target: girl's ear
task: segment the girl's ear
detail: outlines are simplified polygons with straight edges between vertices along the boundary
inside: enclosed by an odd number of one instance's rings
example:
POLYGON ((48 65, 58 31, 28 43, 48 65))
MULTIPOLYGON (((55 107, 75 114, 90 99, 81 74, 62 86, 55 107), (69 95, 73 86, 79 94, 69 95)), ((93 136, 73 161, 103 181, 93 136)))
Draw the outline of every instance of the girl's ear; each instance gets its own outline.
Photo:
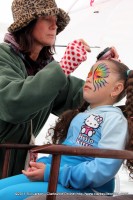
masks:
POLYGON ((115 98, 116 97, 124 90, 124 86, 123 82, 116 82, 116 83, 111 93, 111 97, 115 98))

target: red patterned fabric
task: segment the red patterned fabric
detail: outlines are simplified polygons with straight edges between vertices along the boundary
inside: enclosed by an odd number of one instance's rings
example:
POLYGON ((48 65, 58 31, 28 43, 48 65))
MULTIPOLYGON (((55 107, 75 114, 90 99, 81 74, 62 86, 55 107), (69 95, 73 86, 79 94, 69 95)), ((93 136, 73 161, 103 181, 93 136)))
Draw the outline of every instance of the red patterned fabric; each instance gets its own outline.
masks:
POLYGON ((69 43, 67 47, 63 58, 61 59, 60 64, 65 74, 68 75, 74 71, 81 63, 87 59, 87 53, 84 46, 80 40, 74 40, 73 42, 69 43))

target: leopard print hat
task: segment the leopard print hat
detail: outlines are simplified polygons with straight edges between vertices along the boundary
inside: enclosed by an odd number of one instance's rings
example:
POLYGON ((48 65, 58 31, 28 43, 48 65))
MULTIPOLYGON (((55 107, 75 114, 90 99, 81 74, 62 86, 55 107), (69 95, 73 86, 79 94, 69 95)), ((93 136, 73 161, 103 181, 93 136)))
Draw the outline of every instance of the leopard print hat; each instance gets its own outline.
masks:
POLYGON ((12 23, 8 29, 9 33, 10 31, 11 33, 21 29, 26 26, 33 20, 39 17, 44 16, 56 15, 57 17, 57 26, 58 26, 57 30, 57 34, 61 32, 66 27, 70 20, 70 18, 67 13, 63 10, 57 7, 57 6, 54 0, 13 0, 12 7, 12 11, 14 22, 15 23, 12 23))

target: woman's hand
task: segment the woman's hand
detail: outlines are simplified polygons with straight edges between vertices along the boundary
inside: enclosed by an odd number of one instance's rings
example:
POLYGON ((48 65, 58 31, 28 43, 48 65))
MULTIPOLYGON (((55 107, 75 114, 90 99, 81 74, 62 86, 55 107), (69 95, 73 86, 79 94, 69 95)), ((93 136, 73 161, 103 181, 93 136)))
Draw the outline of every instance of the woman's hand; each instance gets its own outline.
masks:
POLYGON ((99 53, 98 57, 97 55, 97 60, 111 59, 115 60, 119 62, 121 62, 119 58, 118 52, 117 52, 116 48, 112 46, 112 47, 104 49, 101 53, 99 53))
POLYGON ((69 43, 67 47, 64 55, 60 62, 60 65, 66 75, 68 75, 74 71, 79 65, 87 59, 87 52, 91 52, 89 45, 82 39, 78 39, 80 40, 74 40, 73 42, 69 43))
POLYGON ((44 175, 45 167, 46 167, 44 163, 30 162, 30 167, 26 170, 22 170, 22 173, 26 176, 28 176, 26 177, 32 181, 43 181, 44 179, 44 175))
POLYGON ((119 55, 115 47, 111 47, 111 56, 112 54, 111 59, 112 59, 116 60, 120 62, 121 62, 119 58, 119 55))
POLYGON ((91 50, 89 46, 83 39, 81 39, 77 40, 77 41, 81 42, 87 52, 91 52, 91 50))

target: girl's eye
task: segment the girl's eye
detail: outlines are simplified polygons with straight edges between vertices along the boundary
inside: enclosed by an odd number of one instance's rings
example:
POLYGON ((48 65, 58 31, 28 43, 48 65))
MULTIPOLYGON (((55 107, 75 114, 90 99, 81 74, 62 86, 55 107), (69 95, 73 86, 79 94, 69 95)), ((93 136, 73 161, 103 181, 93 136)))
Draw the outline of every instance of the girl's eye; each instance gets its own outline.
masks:
POLYGON ((102 77, 97 75, 97 78, 102 78, 102 77))
POLYGON ((101 72, 97 70, 94 72, 94 79, 99 79, 103 78, 103 76, 101 72))

